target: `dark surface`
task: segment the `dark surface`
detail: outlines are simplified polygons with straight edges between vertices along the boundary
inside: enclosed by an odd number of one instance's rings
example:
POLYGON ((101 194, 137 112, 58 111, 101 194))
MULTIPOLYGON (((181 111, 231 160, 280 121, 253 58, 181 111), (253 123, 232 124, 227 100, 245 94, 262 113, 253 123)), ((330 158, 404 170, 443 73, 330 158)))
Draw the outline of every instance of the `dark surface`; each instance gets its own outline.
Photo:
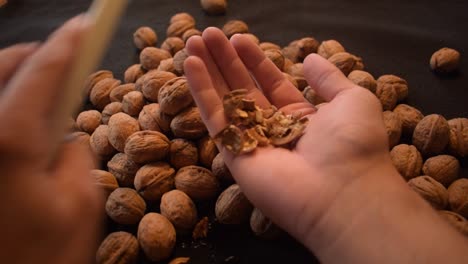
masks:
MULTIPOLYGON (((468 0, 435 1, 431 0, 399 1, 384 0, 378 1, 361 1, 331 0, 323 1, 301 0, 290 1, 240 0, 230 1, 227 16, 212 17, 204 15, 197 0, 134 0, 130 5, 104 61, 102 67, 113 71, 119 79, 128 65, 137 62, 137 55, 132 43, 132 33, 138 26, 147 25, 156 29, 161 43, 165 36, 165 32, 170 16, 181 11, 190 12, 196 19, 199 30, 209 26, 222 26, 228 19, 242 19, 248 23, 252 32, 263 41, 269 41, 284 45, 295 39, 311 35, 319 40, 338 39, 350 52, 362 57, 368 71, 377 77, 389 73, 399 75, 408 81, 410 88, 408 103, 420 109, 424 114, 439 113, 448 118, 467 117, 468 79, 468 39, 466 31, 468 27, 468 0), (453 76, 441 78, 430 71, 428 61, 433 52, 444 46, 455 48, 462 53, 462 64, 459 72, 453 76)), ((247 231, 247 227, 231 229, 214 225, 207 245, 192 245, 188 243, 180 243, 175 255, 190 255, 195 263, 314 263, 313 258, 307 251, 290 239, 283 239, 278 242, 267 242, 256 239, 247 231), (229 256, 237 257, 231 262, 223 262, 229 256)), ((79 0, 24 0, 11 0, 7 7, 0 9, 0 47, 24 41, 42 40, 68 18, 86 10, 91 1, 79 0)))

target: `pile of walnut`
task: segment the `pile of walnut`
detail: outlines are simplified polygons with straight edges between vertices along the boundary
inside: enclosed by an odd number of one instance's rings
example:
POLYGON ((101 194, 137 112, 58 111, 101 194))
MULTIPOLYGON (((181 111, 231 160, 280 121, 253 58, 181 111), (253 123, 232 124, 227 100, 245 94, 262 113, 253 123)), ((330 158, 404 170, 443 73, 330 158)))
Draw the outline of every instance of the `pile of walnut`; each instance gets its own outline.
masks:
MULTIPOLYGON (((94 109, 81 112, 74 121, 75 135, 94 152, 105 165, 103 170, 93 170, 92 175, 107 199, 103 208, 111 220, 124 230, 137 229, 136 235, 123 231, 111 233, 104 239, 96 254, 96 263, 135 263, 140 259, 155 261, 170 259, 178 237, 191 236, 196 240, 207 236, 208 218, 197 213, 198 203, 216 198, 215 214, 218 222, 224 224, 241 224, 249 221, 253 234, 265 238, 274 238, 283 234, 276 226, 248 201, 232 177, 200 117, 199 109, 195 105, 183 72, 183 63, 187 56, 184 46, 189 37, 200 34, 193 17, 185 12, 172 16, 166 38, 157 49, 158 38, 154 30, 148 27, 139 28, 134 35, 134 43, 141 51, 139 64, 132 65, 125 71, 123 84, 109 71, 102 70, 91 75, 86 85, 85 94, 94 109)), ((336 40, 327 40, 320 43, 311 36, 299 39, 282 48, 273 43, 263 42, 249 32, 248 26, 243 21, 230 21, 222 29, 228 37, 236 33, 246 34, 264 50, 265 54, 304 95, 313 104, 326 103, 307 85, 303 73, 303 60, 309 53, 317 53, 336 65, 351 81, 376 94, 383 106, 383 117, 388 133, 393 162, 408 184, 446 218, 456 228, 468 236, 468 223, 464 217, 468 217, 468 179, 459 177, 460 164, 457 159, 468 156, 468 119, 460 118, 449 120, 435 114, 424 116, 418 109, 402 103, 408 95, 408 84, 404 79, 393 75, 384 75, 375 80, 371 74, 365 71, 362 59, 345 51, 344 47, 336 40), (411 138, 411 145, 401 143, 404 138, 411 138)), ((286 116, 271 109, 260 109, 239 90, 227 95, 224 101, 227 113, 234 125, 227 128, 220 135, 221 140, 226 140, 223 134, 232 134, 236 137, 247 138, 243 144, 231 144, 232 135, 226 138, 235 154, 252 150, 252 137, 258 145, 270 144, 282 146, 292 142, 302 133, 306 123, 293 116, 286 116)), ((177 258, 170 263, 188 263, 188 258, 177 258)))

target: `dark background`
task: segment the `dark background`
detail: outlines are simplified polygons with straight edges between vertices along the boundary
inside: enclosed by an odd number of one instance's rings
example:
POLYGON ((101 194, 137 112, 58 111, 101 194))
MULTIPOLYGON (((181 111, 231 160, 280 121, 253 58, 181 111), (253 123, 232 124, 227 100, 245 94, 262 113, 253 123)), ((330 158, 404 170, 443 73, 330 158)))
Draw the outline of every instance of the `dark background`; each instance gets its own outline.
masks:
MULTIPOLYGON (((230 0, 226 16, 208 16, 203 13, 197 0, 133 0, 130 5, 102 64, 101 68, 113 71, 117 77, 123 78, 125 68, 136 62, 138 57, 132 42, 132 32, 141 25, 155 27, 161 44, 164 39, 166 27, 171 16, 178 12, 188 12, 196 18, 198 30, 210 26, 221 26, 230 19, 241 19, 248 23, 251 31, 263 41, 268 41, 283 45, 301 37, 312 36, 319 40, 335 39, 341 42, 349 52, 362 57, 368 71, 377 77, 383 74, 395 74, 407 79, 410 89, 408 103, 420 109, 424 114, 439 113, 448 119, 456 117, 468 117, 468 108, 466 104, 468 96, 468 58, 467 16, 468 0, 426 0, 398 1, 328 0, 324 1, 304 0, 285 1, 263 0, 230 0), (446 77, 437 76, 430 71, 428 64, 432 52, 446 46, 459 50, 463 56, 459 73, 446 77)), ((293 240, 286 238, 276 242, 259 241, 243 228, 228 228, 214 225, 208 241, 204 244, 179 243, 176 255, 192 257, 194 263, 226 263, 225 258, 236 256, 230 263, 313 263, 313 257, 293 240)), ((19 42, 42 40, 67 19, 86 10, 91 1, 83 0, 16 0, 10 0, 8 5, 0 10, 0 48, 19 42)))

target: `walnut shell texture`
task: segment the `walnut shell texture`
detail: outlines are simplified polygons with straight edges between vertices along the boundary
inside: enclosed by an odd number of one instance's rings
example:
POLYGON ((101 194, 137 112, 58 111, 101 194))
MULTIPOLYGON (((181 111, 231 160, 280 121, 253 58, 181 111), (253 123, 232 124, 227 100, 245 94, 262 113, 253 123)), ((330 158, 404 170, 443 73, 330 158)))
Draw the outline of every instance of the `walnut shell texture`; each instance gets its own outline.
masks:
POLYGON ((127 69, 124 73, 124 82, 127 83, 135 83, 139 78, 145 74, 145 72, 142 68, 140 64, 135 64, 127 68, 127 69))
POLYGON ((448 191, 450 207, 453 211, 461 215, 466 218, 467 216, 468 218, 468 179, 466 178, 462 178, 455 181, 449 186, 448 191))
POLYGON ((111 78, 107 78, 102 80, 95 84, 91 90, 90 95, 90 101, 97 110, 102 111, 102 110, 106 105, 110 103, 110 94, 113 89, 121 84, 121 81, 111 78))
POLYGON ((168 164, 164 162, 157 162, 151 163, 145 165, 138 170, 135 177, 134 184, 136 189, 145 200, 150 201, 156 201, 161 199, 162 195, 170 190, 174 189, 174 180, 175 170, 168 164))
POLYGON ((129 159, 126 154, 122 153, 116 153, 112 158, 107 164, 108 171, 113 174, 116 178, 118 182, 120 187, 134 187, 134 180, 136 172, 137 172, 141 166, 129 159))
POLYGON ((92 88, 100 81, 104 79, 110 78, 114 78, 113 74, 111 71, 105 70, 100 70, 98 71, 93 73, 88 76, 85 82, 83 94, 85 98, 89 98, 92 88))
POLYGON ((191 198, 183 192, 179 190, 173 190, 166 193, 162 196, 160 206, 161 214, 168 218, 174 226, 177 232, 182 234, 186 233, 190 233, 193 228, 197 222, 197 210, 195 205, 191 198))
POLYGON ((219 180, 215 177, 211 171, 205 168, 197 166, 187 166, 187 167, 180 168, 175 177, 175 183, 176 189, 181 190, 195 200, 206 200, 214 197, 218 194, 219 188, 219 180))
POLYGON ((111 233, 105 238, 99 247, 96 254, 96 264, 136 264, 138 259, 139 247, 138 240, 130 233, 120 231, 111 233))
POLYGON ((103 170, 99 170, 95 169, 97 170, 92 170, 90 173, 96 187, 97 186, 104 193, 106 198, 116 189, 120 187, 119 186, 117 180, 114 175, 113 175, 109 172, 103 170))
POLYGON ((157 69, 161 61, 172 57, 170 53, 168 51, 161 49, 153 47, 148 47, 144 49, 143 49, 141 53, 140 54, 140 59, 141 67, 146 70, 148 70, 157 69))
POLYGON ((348 79, 350 80, 357 85, 367 89, 373 93, 376 93, 377 86, 377 82, 373 76, 369 73, 365 71, 359 70, 354 70, 348 75, 348 79))
POLYGON ((384 112, 383 113, 383 117, 384 123, 387 133, 389 140, 389 147, 392 148, 398 144, 399 143, 402 132, 402 122, 398 115, 395 113, 391 111, 386 111, 384 112))
POLYGON ((161 129, 159 125, 159 104, 155 103, 151 104, 145 105, 139 115, 138 120, 141 130, 161 131, 161 129))
POLYGON ((233 183, 234 179, 228 167, 226 166, 222 153, 218 153, 214 159, 212 163, 211 169, 214 175, 222 182, 233 183))
POLYGON ((169 139, 163 134, 159 132, 155 131, 140 131, 133 134, 127 139, 124 151, 130 159, 137 163, 146 163, 154 161, 158 161, 165 158, 169 152, 170 144, 169 139))
POLYGON ((215 141, 210 137, 206 136, 204 137, 198 141, 198 154, 199 160, 202 165, 207 168, 211 168, 213 160, 219 152, 216 145, 215 141))
POLYGON ((112 102, 105 107, 102 112, 102 123, 106 125, 108 125, 108 122, 111 116, 115 114, 123 111, 121 102, 112 102))
POLYGON ((146 208, 146 204, 142 197, 133 189, 129 188, 118 188, 109 195, 106 204, 106 211, 108 216, 114 221, 119 224, 128 225, 133 225, 138 223, 144 215, 146 208))
POLYGON ((424 115, 417 109, 413 107, 406 104, 399 104, 394 108, 393 112, 397 114, 399 114, 398 115, 402 121, 402 130, 403 134, 408 135, 412 135, 416 126, 424 117, 424 115))
POLYGON ((198 150, 195 144, 190 141, 185 139, 177 138, 170 141, 169 159, 170 163, 174 168, 179 169, 183 167, 193 165, 197 165, 198 161, 198 150))
POLYGON ((174 227, 166 217, 160 214, 154 213, 148 213, 141 220, 138 227, 138 240, 141 248, 149 260, 154 262, 163 260, 169 258, 174 248, 176 241, 176 232, 174 227))
POLYGON ((440 210, 446 208, 448 203, 448 193, 446 188, 441 184, 432 178, 428 176, 418 176, 408 181, 408 185, 417 193, 428 202, 436 209, 440 210))
POLYGON ((121 152, 124 152, 125 146, 126 141, 130 135, 140 130, 138 121, 130 116, 124 113, 118 113, 110 117, 108 125, 109 127, 109 141, 114 148, 121 152))
POLYGON ((158 38, 156 33, 152 28, 148 27, 144 26, 146 27, 141 27, 137 29, 133 35, 133 38, 135 46, 140 50, 141 50, 147 47, 155 46, 157 42, 158 38))
POLYGON ((172 119, 170 126, 173 133, 175 137, 190 139, 197 139, 202 137, 207 134, 207 129, 201 118, 200 112, 198 107, 192 107, 187 109, 180 113, 172 119))
POLYGON ((123 84, 116 87, 112 90, 109 96, 110 96, 111 103, 112 102, 122 102, 124 96, 130 92, 136 90, 135 85, 134 83, 126 83, 128 84, 123 84))
POLYGON ((185 47, 185 43, 182 38, 178 37, 168 37, 161 45, 161 49, 168 51, 173 57, 177 52, 181 50, 185 47))
POLYGON ((441 210, 443 211, 439 211, 439 215, 444 219, 453 227, 459 231, 462 235, 468 236, 468 221, 462 216, 454 212, 445 210, 441 210))
POLYGON ((449 73, 454 71, 458 69, 460 62, 460 57, 461 57, 460 53, 456 50, 449 48, 445 47, 435 52, 431 57, 430 62, 430 68, 436 72, 443 73, 449 73))
POLYGON ((422 169, 424 174, 430 176, 447 187, 459 177, 460 166, 459 162, 455 157, 448 155, 439 155, 430 158, 426 160, 424 164, 422 169))
POLYGON ((376 95, 379 100, 380 100, 382 107, 384 111, 390 111, 394 109, 398 101, 398 95, 394 87, 390 86, 377 86, 376 95))
POLYGON ((390 153, 392 162, 397 169, 400 174, 407 180, 409 180, 417 176, 421 175, 421 171, 423 163, 422 157, 420 153, 415 146, 405 144, 401 144, 396 146, 392 149, 390 153))
POLYGON ((377 80, 377 89, 379 89, 379 87, 383 87, 385 89, 384 87, 390 86, 394 88, 398 96, 398 101, 401 101, 405 99, 408 95, 408 90, 409 92, 407 81, 397 76, 393 75, 381 75, 377 80))
POLYGON ((266 239, 273 239, 278 237, 282 232, 274 223, 261 212, 258 208, 254 208, 251 215, 250 220, 250 227, 254 234, 259 237, 266 239))
POLYGON ((180 112, 185 108, 189 106, 193 103, 193 98, 189 89, 188 83, 186 77, 179 77, 171 80, 165 83, 161 88, 159 92, 158 99, 160 106, 160 110, 165 113, 169 115, 175 115, 180 112))
POLYGON ((94 132, 91 136, 90 139, 90 145, 91 149, 95 155, 96 155, 101 159, 105 159, 113 155, 116 151, 116 149, 110 144, 109 139, 109 127, 106 125, 100 125, 94 132))
POLYGON ((222 30, 227 37, 229 38, 235 34, 249 33, 249 28, 247 24, 244 22, 240 20, 230 20, 223 26, 222 30))
POLYGON ((148 101, 153 102, 158 102, 158 97, 160 89, 164 86, 165 83, 177 77, 176 75, 170 72, 161 71, 157 70, 152 70, 145 75, 141 90, 144 96, 148 101))
POLYGON ((215 212, 217 220, 221 223, 226 224, 240 224, 248 221, 251 215, 253 208, 252 204, 248 200, 243 193, 240 188, 238 184, 233 184, 220 194, 217 200, 215 207, 215 212))
POLYGON ((343 52, 345 52, 345 48, 339 42, 335 40, 325 40, 327 41, 323 41, 318 48, 317 53, 321 56, 327 59, 334 55, 335 54, 343 52))
POLYGON ((76 127, 80 130, 89 134, 92 134, 97 127, 101 124, 102 117, 101 113, 95 110, 89 110, 81 112, 77 117, 76 120, 76 127))
POLYGON ((428 156, 435 155, 442 153, 449 141, 450 131, 448 123, 444 117, 440 115, 435 114, 431 114, 423 118, 417 125, 414 130, 413 135, 413 143, 424 156, 428 156))
POLYGON ((347 76, 354 70, 362 70, 360 64, 360 59, 357 57, 349 53, 345 52, 341 52, 335 54, 328 58, 328 60, 338 68, 347 76))
POLYGON ((468 156, 468 118, 456 118, 448 121, 450 132, 449 139, 449 143, 448 147, 451 153, 453 153, 458 156, 464 157, 468 156))
POLYGON ((166 31, 167 38, 168 37, 177 37, 181 38, 186 31, 195 28, 195 20, 191 19, 180 19, 176 20, 170 24, 166 31))
POLYGON ((138 115, 142 109, 145 104, 145 100, 143 94, 139 91, 131 91, 124 96, 122 102, 122 108, 123 112, 124 112, 131 116, 138 116, 138 115))
POLYGON ((218 15, 223 14, 226 12, 227 6, 227 0, 201 0, 200 2, 203 10, 208 14, 213 15, 218 15))

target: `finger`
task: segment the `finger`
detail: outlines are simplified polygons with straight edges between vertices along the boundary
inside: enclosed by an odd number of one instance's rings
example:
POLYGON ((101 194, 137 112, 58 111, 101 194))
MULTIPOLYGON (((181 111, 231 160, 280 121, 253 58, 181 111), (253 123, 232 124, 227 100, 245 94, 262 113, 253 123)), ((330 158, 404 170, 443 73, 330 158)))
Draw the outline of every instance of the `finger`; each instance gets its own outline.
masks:
POLYGON ((28 119, 42 121, 48 118, 56 105, 56 101, 60 99, 62 84, 66 78, 73 60, 76 56, 75 52, 80 44, 80 39, 86 28, 86 20, 84 16, 79 16, 69 21, 63 26, 50 36, 48 40, 37 52, 27 59, 16 75, 11 79, 7 87, 1 104, 0 113, 10 112, 16 109, 29 109, 23 113, 29 115, 28 119))
POLYGON ((0 50, 0 91, 5 86, 11 77, 14 73, 25 60, 27 58, 36 51, 39 46, 39 42, 34 42, 32 43, 27 43, 19 44, 0 50))
POLYGON ((208 71, 212 81, 214 87, 220 98, 229 92, 229 88, 211 55, 203 40, 200 36, 194 36, 189 39, 186 46, 189 55, 199 57, 204 63, 208 71))
POLYGON ((185 61, 184 65, 186 77, 189 83, 190 88, 195 101, 200 110, 201 117, 206 125, 209 132, 212 137, 216 135, 227 125, 227 121, 225 117, 222 101, 212 83, 210 77, 208 70, 203 61, 199 58, 194 56, 190 56, 185 61))
POLYGON ((310 54, 304 61, 304 74, 306 79, 309 84, 317 93, 320 97, 324 98, 328 102, 332 100, 340 93, 350 88, 354 87, 354 84, 346 78, 341 71, 332 64, 325 59, 320 56, 316 54, 310 54))
POLYGON ((246 36, 238 34, 231 37, 231 42, 240 58, 247 68, 253 75, 260 85, 263 92, 270 102, 278 108, 291 104, 306 102, 304 97, 296 87, 289 81, 288 81, 284 75, 271 60, 267 58, 262 50, 246 36))
POLYGON ((249 97, 255 99, 257 104, 266 109, 270 104, 266 98, 256 86, 250 74, 240 59, 229 41, 221 30, 212 27, 207 29, 203 32, 202 37, 214 61, 218 67, 230 89, 230 90, 239 89, 247 89, 249 97))

